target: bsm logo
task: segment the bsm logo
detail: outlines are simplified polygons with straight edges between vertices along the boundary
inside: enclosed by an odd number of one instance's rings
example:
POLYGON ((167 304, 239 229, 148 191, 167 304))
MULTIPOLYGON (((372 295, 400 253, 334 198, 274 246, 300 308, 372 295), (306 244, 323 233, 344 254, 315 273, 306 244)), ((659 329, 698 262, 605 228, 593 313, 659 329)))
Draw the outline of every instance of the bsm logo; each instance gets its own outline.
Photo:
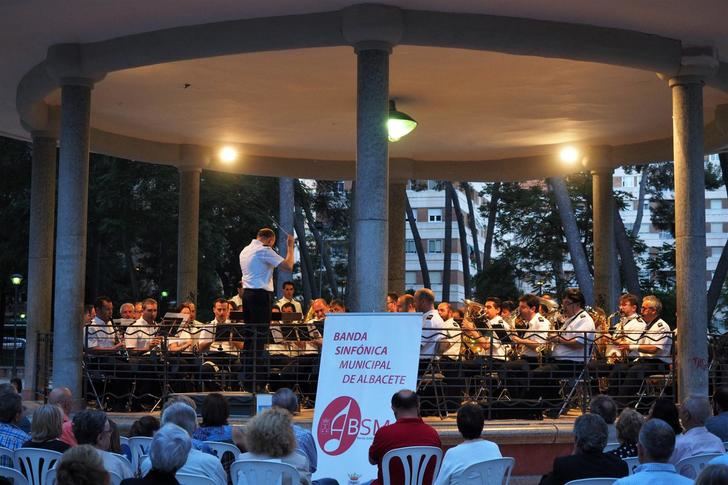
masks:
POLYGON ((366 418, 362 419, 360 406, 354 398, 347 396, 340 396, 330 402, 322 413, 318 426, 317 433, 318 442, 325 453, 332 456, 337 456, 347 451, 354 443, 358 436, 371 436, 381 427, 387 425, 389 421, 382 423, 375 419, 366 418))

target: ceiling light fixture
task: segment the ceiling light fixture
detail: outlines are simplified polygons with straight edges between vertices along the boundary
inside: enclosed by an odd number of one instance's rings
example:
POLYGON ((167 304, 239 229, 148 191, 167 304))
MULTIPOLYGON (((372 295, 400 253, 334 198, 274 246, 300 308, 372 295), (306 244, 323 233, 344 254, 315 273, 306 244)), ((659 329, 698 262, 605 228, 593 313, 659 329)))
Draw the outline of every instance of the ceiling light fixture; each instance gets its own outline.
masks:
POLYGON ((235 148, 228 146, 222 148, 219 152, 219 157, 221 161, 227 164, 233 163, 237 160, 238 156, 238 152, 235 148))
POLYGON ((389 100, 389 114, 387 124, 389 142, 396 142, 411 132, 416 128, 418 123, 411 117, 407 114, 396 110, 395 100, 389 100))
POLYGON ((579 151, 573 146, 567 146, 562 148, 560 152, 560 159, 565 163, 571 165, 575 164, 578 160, 580 155, 579 151))

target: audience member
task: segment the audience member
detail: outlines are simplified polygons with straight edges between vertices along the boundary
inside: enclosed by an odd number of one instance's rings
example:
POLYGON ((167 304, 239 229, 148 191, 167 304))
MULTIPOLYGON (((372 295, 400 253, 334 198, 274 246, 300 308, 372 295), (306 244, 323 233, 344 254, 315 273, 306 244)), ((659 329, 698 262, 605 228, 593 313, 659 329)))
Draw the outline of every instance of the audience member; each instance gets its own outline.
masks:
POLYGON ((263 460, 280 462, 291 465, 298 470, 301 476, 301 484, 311 485, 311 475, 308 461, 305 456, 296 452, 296 441, 291 422, 291 415, 287 410, 277 407, 272 407, 250 420, 246 428, 245 437, 245 444, 248 452, 241 455, 238 460, 263 460))
POLYGON ((684 433, 676 438, 675 447, 670 463, 675 465, 682 459, 705 453, 725 453, 725 448, 721 439, 707 430, 705 424, 711 413, 709 400, 705 397, 689 396, 682 404, 679 411, 680 415, 680 420, 685 429, 684 433))
MULTIPOLYGON (((219 459, 211 454, 205 453, 197 449, 193 446, 188 455, 185 463, 179 471, 183 473, 207 476, 217 483, 222 484, 227 483, 227 476, 219 459)), ((191 438, 197 428, 197 418, 194 409, 184 402, 177 401, 170 405, 165 405, 162 415, 161 425, 170 423, 174 424, 184 429, 191 438)), ((152 465, 149 459, 145 459, 141 466, 142 473, 145 475, 151 470, 152 465)))
MULTIPOLYGON (((383 484, 382 461, 385 454, 394 449, 411 446, 425 446, 442 447, 438 432, 421 419, 419 409, 419 396, 412 390, 401 390, 392 396, 391 405, 396 422, 390 425, 384 426, 376 432, 369 450, 369 460, 371 464, 377 465, 378 471, 377 479, 372 484, 377 485, 383 484)), ((399 465, 390 469, 392 483, 403 483, 404 479, 402 475, 403 471, 399 465)), ((424 483, 430 485, 433 481, 434 468, 432 463, 427 466, 425 474, 424 483)))
POLYGON ((106 469, 102 458, 97 449, 90 445, 81 445, 69 449, 63 455, 56 466, 56 485, 108 485, 111 483, 109 474, 106 469))
POLYGON ((675 447, 675 432, 671 425, 659 418, 653 418, 646 421, 640 430, 638 444, 638 453, 640 464, 631 475, 616 481, 614 485, 687 485, 693 483, 691 480, 678 474, 674 466, 668 462, 675 447))
POLYGON ((608 427, 603 418, 597 414, 589 413, 581 416, 574 422, 574 431, 575 445, 573 454, 569 456, 559 457, 554 460, 552 472, 541 479, 541 485, 561 485, 573 480, 600 477, 624 477, 629 473, 627 465, 624 461, 614 455, 602 453, 607 443, 608 427))
POLYGON ((463 475, 464 470, 470 465, 487 460, 501 458, 501 453, 497 444, 481 438, 484 425, 484 414, 479 404, 465 404, 457 411, 457 427, 464 439, 462 443, 448 450, 445 455, 438 475, 434 485, 446 485, 464 483, 470 483, 471 478, 463 475))
POLYGON ((622 459, 630 457, 638 457, 637 444, 639 437, 639 433, 644 422, 645 418, 634 409, 627 407, 621 412, 616 422, 617 436, 620 447, 608 452, 622 459))
POLYGON ((194 431, 193 438, 203 441, 219 441, 232 443, 232 427, 228 425, 229 411, 229 406, 227 400, 222 394, 216 393, 209 393, 205 398, 202 405, 202 424, 194 431))
POLYGON ((168 423, 161 427, 154 436, 150 448, 151 470, 142 478, 122 480, 122 485, 175 485, 179 483, 175 475, 186 463, 192 447, 191 439, 188 433, 182 428, 172 423, 168 423))
POLYGON ((719 464, 710 464, 701 471, 695 482, 695 485, 723 485, 728 484, 728 466, 719 464))
POLYGON ((39 407, 34 411, 31 428, 31 440, 27 441, 23 444, 23 448, 35 448, 56 451, 62 453, 72 447, 59 439, 62 433, 63 415, 61 410, 57 405, 47 404, 39 407))
MULTIPOLYGON (((12 450, 19 448, 32 437, 17 427, 17 423, 21 418, 23 410, 21 397, 15 391, 2 390, 0 393, 0 446, 12 450)), ((0 465, 12 467, 13 464, 10 458, 4 456, 0 458, 0 465)))
POLYGON ((602 394, 593 397, 590 403, 590 412, 601 416, 604 420, 608 427, 608 432, 607 443, 614 443, 618 442, 617 432, 615 422, 618 410, 617 405, 613 398, 610 396, 602 394))
POLYGON ((50 392, 48 398, 48 403, 59 406, 63 413, 63 422, 60 440, 71 446, 76 446, 77 442, 73 434, 72 423, 69 417, 73 410, 73 397, 70 389, 66 387, 57 387, 50 392))
MULTIPOLYGON (((26 411, 25 407, 22 403, 22 395, 21 397, 21 415, 19 419, 15 422, 15 426, 27 434, 29 434, 31 429, 30 419, 25 415, 26 411)), ((19 394, 17 386, 10 383, 4 383, 0 385, 0 395, 6 393, 19 394)))
POLYGON ((714 392, 713 399, 713 405, 714 415, 707 420, 705 426, 707 430, 717 436, 723 441, 728 441, 728 387, 720 387, 714 392))
POLYGON ((110 442, 108 451, 112 453, 119 454, 124 454, 121 446, 121 440, 119 428, 117 424, 111 419, 109 421, 111 428, 110 442))
MULTIPOLYGON (((311 432, 307 429, 295 424, 291 420, 291 425, 296 441, 296 451, 307 458, 311 473, 315 473, 317 469, 317 451, 314 439, 311 432)), ((272 406, 281 408, 286 410, 292 415, 298 412, 298 399, 291 389, 287 388, 279 388, 272 397, 272 406)))
POLYGON ((677 407, 671 398, 658 398, 651 407, 646 420, 654 419, 654 418, 663 420, 671 426, 674 432, 676 437, 683 433, 683 429, 680 423, 679 414, 677 407))
POLYGON ((140 436, 143 437, 153 437, 155 432, 160 429, 161 423, 156 417, 149 415, 140 418, 132 423, 128 435, 130 437, 140 436))
POLYGON ((131 468, 126 460, 109 451, 112 432, 111 424, 108 419, 105 412, 96 410, 83 410, 76 414, 73 419, 73 432, 79 445, 88 444, 94 446, 97 450, 103 461, 105 469, 118 475, 122 478, 131 478, 133 475, 131 468))

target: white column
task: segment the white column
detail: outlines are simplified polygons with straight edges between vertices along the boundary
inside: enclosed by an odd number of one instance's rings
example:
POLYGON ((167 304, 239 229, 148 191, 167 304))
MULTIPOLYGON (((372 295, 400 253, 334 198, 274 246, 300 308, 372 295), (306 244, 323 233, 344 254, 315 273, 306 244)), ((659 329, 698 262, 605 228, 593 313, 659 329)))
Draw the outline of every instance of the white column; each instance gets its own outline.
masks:
POLYGON ((602 307, 609 315, 616 306, 616 296, 614 292, 614 270, 616 266, 615 261, 614 216, 614 203, 612 175, 614 169, 601 167, 592 170, 593 203, 594 275, 594 306, 602 307))
POLYGON ((199 227, 200 187, 201 168, 184 166, 179 168, 180 187, 179 196, 178 247, 177 282, 177 290, 176 297, 178 304, 188 299, 197 303, 197 298, 199 227))

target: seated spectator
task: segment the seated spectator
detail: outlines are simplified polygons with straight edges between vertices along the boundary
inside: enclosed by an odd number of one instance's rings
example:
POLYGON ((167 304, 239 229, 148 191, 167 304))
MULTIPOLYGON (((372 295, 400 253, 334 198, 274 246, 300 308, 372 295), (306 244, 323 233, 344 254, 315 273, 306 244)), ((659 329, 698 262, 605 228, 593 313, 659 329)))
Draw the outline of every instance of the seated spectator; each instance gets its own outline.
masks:
POLYGON ((305 456, 296 452, 296 441, 291 422, 291 414, 287 411, 278 407, 273 407, 257 415, 248 422, 245 433, 245 444, 248 452, 241 455, 237 460, 264 460, 275 461, 293 466, 299 471, 302 485, 311 485, 311 475, 308 461, 305 456))
POLYGON ((712 464, 705 467, 700 473, 695 482, 695 485, 724 485, 728 483, 728 465, 712 464))
MULTIPOLYGON (((16 427, 20 429, 27 434, 29 434, 31 429, 30 421, 26 415, 26 409, 24 405, 22 405, 22 395, 21 398, 21 415, 19 419, 14 423, 16 427)), ((20 395, 17 386, 9 383, 0 384, 0 395, 6 392, 20 395)))
POLYGON ((684 401, 679 410, 681 422, 685 429, 684 433, 676 438, 675 449, 669 463, 675 465, 682 459, 705 453, 725 453, 725 448, 721 439, 707 430, 704 424, 711 415, 710 403, 706 397, 690 396, 684 401))
MULTIPOLYGON (((302 427, 295 424, 291 421, 291 424, 296 440, 297 451, 308 459, 310 469, 311 473, 315 473, 317 469, 317 451, 314 439, 310 431, 302 427)), ((276 391, 272 398, 272 406, 281 408, 286 410, 293 416, 298 410, 298 399, 291 389, 287 388, 281 388, 276 391)))
POLYGON ((552 472, 541 479, 541 485, 561 485, 573 480, 601 477, 622 477, 627 476, 629 472, 627 464, 619 458, 613 455, 602 453, 607 441, 608 428, 606 423, 600 415, 590 413, 581 416, 575 421, 574 426, 575 449, 571 456, 559 457, 554 460, 552 472))
POLYGON ((675 444, 675 434, 672 426, 659 418, 654 418, 646 421, 640 430, 638 442, 638 453, 640 464, 632 475, 616 481, 614 485, 687 485, 693 483, 691 480, 678 474, 674 466, 669 463, 675 444))
MULTIPOLYGON (((197 449, 193 446, 188 455, 185 463, 179 471, 183 473, 207 476, 217 483, 222 484, 227 483, 227 476, 219 459, 211 454, 205 453, 197 449)), ((194 409, 185 403, 179 401, 169 405, 165 405, 161 422, 162 426, 169 423, 175 424, 185 430, 191 438, 197 428, 197 417, 194 409)), ((148 457, 141 463, 141 471, 145 475, 151 470, 152 465, 148 457)))
POLYGON ((664 421, 672 427, 676 437, 683 433, 683 429, 679 417, 679 412, 673 400, 669 398, 658 398, 651 407, 646 420, 648 420, 656 418, 664 421))
POLYGON ((219 441, 232 443, 232 427, 228 425, 229 411, 229 406, 227 400, 222 394, 216 393, 210 393, 205 398, 202 405, 202 425, 195 430, 193 437, 198 440, 203 441, 219 441))
POLYGON ((728 387, 720 387, 714 392, 713 399, 713 405, 714 415, 707 420, 705 426, 707 430, 717 436, 723 441, 728 441, 728 387))
POLYGON ((23 448, 35 448, 55 451, 63 453, 71 447, 59 439, 62 432, 63 414, 60 408, 54 405, 47 404, 39 407, 34 411, 31 426, 31 439, 23 444, 23 448))
POLYGON ((160 421, 154 416, 147 415, 140 418, 132 423, 128 435, 130 437, 140 436, 143 437, 153 437, 155 432, 160 429, 160 421))
POLYGON ((60 440, 71 446, 76 446, 77 442, 73 434, 72 423, 69 417, 73 410, 73 397, 69 388, 65 387, 57 387, 50 392, 48 398, 48 404, 53 404, 59 406, 63 413, 63 419, 62 432, 60 440))
POLYGON ((501 453, 497 444, 481 438, 484 425, 484 414, 479 404, 465 404, 457 411, 457 427, 465 441, 447 451, 444 457, 435 485, 445 485, 463 483, 468 483, 469 478, 463 475, 464 470, 470 465, 487 460, 502 458, 501 453))
POLYGON ((617 405, 613 398, 607 395, 601 394, 591 399, 589 412, 601 416, 604 420, 608 427, 608 432, 607 443, 617 443, 618 441, 617 432, 615 422, 618 410, 617 405))
POLYGON ((123 454, 123 451, 121 445, 120 435, 119 428, 113 420, 109 420, 111 428, 110 442, 108 451, 117 454, 123 454))
MULTIPOLYGON (((30 435, 20 429, 17 425, 22 416, 23 409, 21 396, 14 391, 2 390, 0 393, 0 446, 13 450, 19 448, 26 442, 31 439, 30 435)), ((9 458, 5 457, 0 457, 0 465, 5 466, 13 467, 13 464, 9 458)))
POLYGON ((111 483, 109 474, 106 469, 102 458, 98 452, 93 446, 87 445, 81 445, 69 449, 63 455, 56 466, 56 485, 108 485, 111 483))
MULTIPOLYGON (((194 400, 188 396, 175 394, 169 397, 165 403, 162 411, 164 412, 165 409, 173 404, 181 402, 187 405, 197 412, 197 406, 194 400)), ((205 445, 202 440, 197 439, 194 437, 192 437, 192 447, 205 453, 212 454, 212 452, 208 445, 205 445)))
POLYGON ((620 447, 608 452, 622 459, 630 457, 636 457, 638 453, 637 448, 637 444, 640 430, 645 420, 645 418, 634 409, 627 407, 621 412, 616 422, 617 436, 620 447))
POLYGON ((122 480, 122 485, 158 485, 165 484, 175 485, 179 483, 175 475, 185 464, 191 449, 191 439, 187 431, 172 423, 168 423, 161 427, 154 436, 150 448, 150 456, 151 468, 143 478, 122 480))
POLYGON ((73 431, 79 445, 88 444, 94 446, 97 450, 103 461, 106 470, 113 472, 123 478, 131 478, 133 475, 131 468, 126 460, 109 451, 112 432, 112 428, 105 412, 96 410, 83 410, 76 414, 73 419, 73 431))
MULTIPOLYGON (((429 446, 441 448, 441 443, 439 435, 435 429, 425 423, 420 416, 419 407, 419 396, 412 390, 401 390, 392 396, 391 405, 396 422, 390 425, 384 426, 377 430, 369 450, 369 462, 378 467, 378 477, 372 484, 379 485, 383 484, 382 461, 385 454, 394 449, 412 446, 429 446)), ((393 483, 403 483, 404 479, 402 466, 395 466, 389 470, 393 483)), ((428 465, 425 474, 424 483, 428 485, 433 483, 434 475, 433 465, 428 465)))

